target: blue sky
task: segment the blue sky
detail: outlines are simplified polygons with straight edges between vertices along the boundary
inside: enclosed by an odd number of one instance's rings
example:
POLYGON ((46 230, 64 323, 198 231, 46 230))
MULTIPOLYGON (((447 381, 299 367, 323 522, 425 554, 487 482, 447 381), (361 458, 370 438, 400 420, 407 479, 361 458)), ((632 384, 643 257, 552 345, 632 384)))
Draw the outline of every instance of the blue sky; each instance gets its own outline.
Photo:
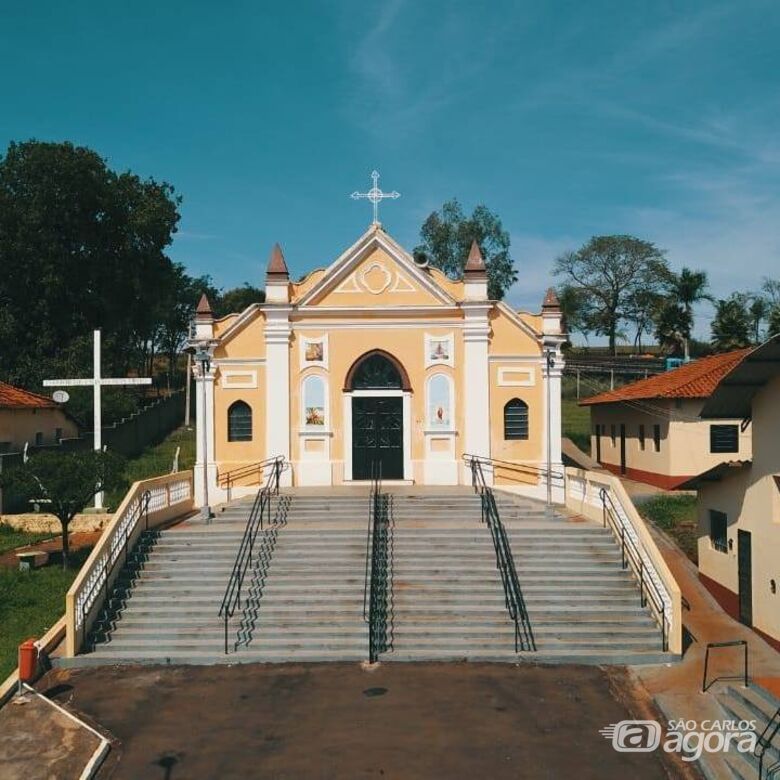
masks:
MULTIPOLYGON (((210 273, 220 286, 261 282, 271 244, 279 240, 295 275, 332 261, 370 222, 370 206, 349 200, 350 191, 368 188, 370 170, 379 168, 382 187, 403 193, 381 211, 385 227, 408 248, 414 247, 424 216, 454 195, 469 208, 482 201, 499 213, 511 235, 520 280, 508 297, 517 306, 538 309, 555 255, 599 233, 629 232, 660 244, 676 269, 685 264, 708 270, 716 294, 759 287, 762 275, 780 276, 780 54, 780 5, 774 0, 732 2, 490 2, 250 2, 16 3, 0 0, 0 145, 23 139, 68 140, 97 149, 113 166, 171 182, 183 198, 182 221, 171 255, 197 273, 210 273)), ((697 330, 705 333, 709 309, 703 306, 697 330)))

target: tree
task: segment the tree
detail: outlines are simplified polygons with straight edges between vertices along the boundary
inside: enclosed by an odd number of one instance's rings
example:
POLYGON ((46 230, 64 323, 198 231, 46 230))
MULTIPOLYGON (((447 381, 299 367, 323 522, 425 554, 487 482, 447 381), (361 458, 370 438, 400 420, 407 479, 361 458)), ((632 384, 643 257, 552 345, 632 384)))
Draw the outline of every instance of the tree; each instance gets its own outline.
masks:
MULTIPOLYGON (((684 266, 679 274, 672 274, 670 285, 670 295, 674 302, 682 307, 685 313, 684 317, 678 319, 678 325, 684 328, 682 332, 684 355, 686 361, 689 357, 689 342, 694 323, 693 312, 693 306, 697 303, 704 300, 713 300, 707 291, 709 286, 707 273, 703 271, 694 271, 684 266)), ((666 314, 667 320, 674 311, 674 306, 666 314)))
POLYGON ((729 298, 718 300, 716 304, 716 313, 711 325, 712 343, 714 348, 719 351, 725 351, 739 349, 750 345, 751 325, 747 295, 740 293, 734 293, 729 298))
POLYGON ((757 344, 761 342, 761 323, 766 320, 770 312, 770 302, 760 294, 752 294, 749 306, 749 312, 752 328, 753 341, 757 344))
POLYGON ((675 355, 685 354, 686 359, 688 355, 688 344, 693 321, 692 312, 682 304, 671 299, 665 299, 657 312, 655 319, 655 335, 661 348, 668 354, 675 355))
POLYGON ((239 313, 245 310, 249 306, 255 303, 265 303, 265 291, 246 283, 240 287, 233 288, 220 293, 212 307, 216 317, 221 317, 235 312, 239 313))
POLYGON ((768 329, 767 336, 770 337, 780 334, 780 304, 776 305, 770 310, 768 318, 768 329))
POLYGON ((557 258, 553 273, 565 277, 566 283, 577 288, 587 297, 591 308, 589 319, 592 330, 598 334, 608 336, 610 351, 616 355, 616 340, 621 322, 631 316, 632 306, 640 293, 659 293, 669 284, 670 272, 663 254, 654 244, 628 235, 595 236, 576 252, 567 252, 557 258))
POLYGON ((561 309, 563 325, 566 332, 570 334, 577 331, 587 338, 589 331, 589 311, 588 300, 585 294, 579 289, 570 285, 562 285, 556 291, 561 309))
POLYGON ((518 277, 510 253, 510 235, 503 227, 500 218, 484 205, 478 205, 468 218, 456 198, 444 203, 440 211, 434 211, 427 217, 420 230, 421 243, 415 248, 414 253, 424 253, 432 266, 441 270, 452 279, 461 279, 473 240, 478 243, 486 265, 488 278, 488 294, 491 299, 501 300, 518 277))
POLYGON ((27 463, 9 471, 0 478, 0 484, 32 497, 48 499, 51 512, 59 519, 62 529, 62 546, 63 568, 68 568, 69 546, 69 526, 74 516, 84 509, 98 492, 116 487, 121 484, 125 461, 113 452, 89 451, 41 452, 31 456, 27 463))
POLYGON ((652 332, 657 313, 664 303, 663 295, 652 290, 642 289, 633 293, 628 299, 625 318, 634 324, 636 333, 634 342, 634 346, 640 353, 643 349, 642 336, 652 332))
POLYGON ((170 185, 110 170, 103 159, 92 150, 69 143, 12 142, 0 160, 0 348, 3 379, 29 387, 39 386, 41 378, 91 371, 91 351, 82 347, 95 327, 103 330, 104 372, 125 373, 132 367, 147 371, 153 359, 159 314, 166 306, 165 296, 172 264, 166 253, 179 219, 179 201, 170 185))

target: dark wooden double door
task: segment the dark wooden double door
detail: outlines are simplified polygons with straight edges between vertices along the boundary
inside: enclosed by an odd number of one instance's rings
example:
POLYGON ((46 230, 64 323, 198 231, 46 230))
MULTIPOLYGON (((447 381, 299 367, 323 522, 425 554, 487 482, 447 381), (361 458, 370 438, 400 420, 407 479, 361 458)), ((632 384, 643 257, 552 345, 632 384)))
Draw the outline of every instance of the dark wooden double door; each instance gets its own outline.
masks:
POLYGON ((381 479, 403 479, 403 418, 402 397, 394 397, 366 396, 352 398, 352 444, 353 480, 367 480, 372 478, 372 463, 381 464, 381 479))

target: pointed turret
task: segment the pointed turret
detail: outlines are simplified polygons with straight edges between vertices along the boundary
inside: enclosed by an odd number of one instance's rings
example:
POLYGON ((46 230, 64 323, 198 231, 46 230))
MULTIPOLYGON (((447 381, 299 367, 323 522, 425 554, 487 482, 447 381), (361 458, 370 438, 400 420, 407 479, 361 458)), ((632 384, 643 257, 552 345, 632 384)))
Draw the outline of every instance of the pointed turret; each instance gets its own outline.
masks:
POLYGON ((203 292, 196 309, 196 319, 213 319, 213 310, 206 294, 203 292))
POLYGON ((547 335, 557 335, 563 333, 563 329, 562 312, 559 299, 554 288, 550 287, 547 291, 543 300, 542 307, 543 329, 543 333, 547 335))
POLYGON ((465 273, 469 274, 479 273, 486 274, 486 266, 479 246, 476 240, 473 240, 470 250, 465 268, 465 273))
POLYGON ((561 309, 560 303, 556 292, 554 288, 550 287, 547 291, 544 298, 542 306, 542 310, 553 310, 560 311, 561 309))
POLYGON ((487 282, 487 269, 479 245, 475 239, 472 243, 464 270, 465 294, 466 300, 475 301, 484 301, 488 299, 487 282))
POLYGON ((272 249, 267 266, 266 277, 266 300, 271 303, 289 303, 289 271, 284 258, 282 250, 279 244, 275 243, 272 249))
POLYGON ((279 244, 275 242, 270 255, 267 270, 267 276, 283 277, 289 280, 289 271, 285 261, 283 253, 279 244))

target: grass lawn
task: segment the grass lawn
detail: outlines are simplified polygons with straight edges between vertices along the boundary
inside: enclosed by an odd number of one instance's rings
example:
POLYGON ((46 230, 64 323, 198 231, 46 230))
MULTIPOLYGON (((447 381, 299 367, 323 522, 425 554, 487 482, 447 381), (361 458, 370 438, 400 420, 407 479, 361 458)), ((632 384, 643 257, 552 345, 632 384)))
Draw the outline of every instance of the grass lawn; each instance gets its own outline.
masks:
POLYGON ((678 495, 674 496, 660 495, 638 504, 637 509, 644 518, 652 522, 671 536, 691 561, 698 564, 697 545, 697 537, 696 495, 678 495))
POLYGON ((587 454, 590 454, 590 433, 591 427, 589 407, 579 407, 576 399, 570 398, 564 398, 562 402, 562 414, 563 436, 569 438, 587 454))
POLYGON ((0 554, 7 552, 16 548, 32 544, 43 539, 50 539, 58 534, 49 532, 39 532, 35 533, 14 529, 7 525, 0 524, 0 554))
MULTIPOLYGON (((182 427, 174 431, 159 444, 144 450, 138 457, 128 461, 125 470, 125 479, 128 486, 137 481, 170 473, 172 466, 176 448, 180 446, 179 463, 179 470, 191 469, 195 462, 195 428, 187 429, 182 427)), ((113 509, 117 507, 126 494, 126 488, 108 493, 106 501, 107 505, 113 509)))
POLYGON ((16 668, 18 644, 30 637, 40 638, 65 612, 65 593, 91 550, 84 548, 71 555, 71 568, 64 570, 58 565, 47 566, 27 572, 22 572, 17 569, 0 568, 0 682, 16 668))

